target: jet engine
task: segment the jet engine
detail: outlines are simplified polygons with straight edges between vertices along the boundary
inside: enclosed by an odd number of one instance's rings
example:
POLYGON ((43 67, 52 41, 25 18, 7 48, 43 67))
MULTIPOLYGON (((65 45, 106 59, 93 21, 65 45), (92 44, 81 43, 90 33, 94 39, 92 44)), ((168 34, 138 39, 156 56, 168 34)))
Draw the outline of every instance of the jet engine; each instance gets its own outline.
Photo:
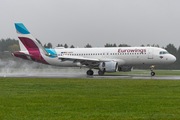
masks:
POLYGON ((128 72, 131 71, 132 67, 133 66, 119 66, 118 69, 118 71, 128 72))
POLYGON ((112 62, 101 62, 99 66, 99 69, 104 72, 116 72, 118 69, 118 63, 116 62, 110 61, 112 62))

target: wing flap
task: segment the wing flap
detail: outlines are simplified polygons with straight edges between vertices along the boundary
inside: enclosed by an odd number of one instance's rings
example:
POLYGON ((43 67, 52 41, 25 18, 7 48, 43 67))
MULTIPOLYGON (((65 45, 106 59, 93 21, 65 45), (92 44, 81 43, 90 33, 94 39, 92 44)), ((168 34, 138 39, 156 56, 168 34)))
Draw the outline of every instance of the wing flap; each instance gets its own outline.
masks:
POLYGON ((58 59, 61 59, 63 61, 70 60, 76 62, 88 61, 99 62, 100 62, 100 60, 95 58, 86 58, 78 56, 58 56, 58 59))
POLYGON ((103 60, 95 58, 87 58, 80 56, 67 56, 63 55, 65 56, 58 56, 58 60, 59 59, 62 61, 60 62, 68 61, 72 61, 74 63, 78 63, 79 62, 83 65, 94 67, 97 67, 100 63, 101 62, 108 62, 113 60, 109 60, 105 59, 105 61, 103 58, 103 60))

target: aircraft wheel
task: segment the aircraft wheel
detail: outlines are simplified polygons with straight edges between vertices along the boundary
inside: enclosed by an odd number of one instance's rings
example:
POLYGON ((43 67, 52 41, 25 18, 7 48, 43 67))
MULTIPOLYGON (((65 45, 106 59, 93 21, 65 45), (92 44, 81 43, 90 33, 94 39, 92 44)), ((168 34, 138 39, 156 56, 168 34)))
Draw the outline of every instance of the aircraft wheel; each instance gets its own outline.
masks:
POLYGON ((104 75, 104 72, 99 70, 98 73, 100 75, 104 75))
POLYGON ((88 70, 87 73, 87 75, 93 75, 95 73, 91 70, 88 70))
POLYGON ((154 76, 155 74, 155 72, 151 72, 151 76, 154 76))

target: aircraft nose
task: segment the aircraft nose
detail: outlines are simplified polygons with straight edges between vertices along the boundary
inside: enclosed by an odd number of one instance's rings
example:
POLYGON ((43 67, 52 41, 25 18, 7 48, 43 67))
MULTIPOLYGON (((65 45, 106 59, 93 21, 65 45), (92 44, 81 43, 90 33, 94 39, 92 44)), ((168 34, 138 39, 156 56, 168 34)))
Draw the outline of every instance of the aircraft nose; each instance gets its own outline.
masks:
POLYGON ((176 60, 176 57, 173 55, 171 55, 170 60, 173 64, 176 60))

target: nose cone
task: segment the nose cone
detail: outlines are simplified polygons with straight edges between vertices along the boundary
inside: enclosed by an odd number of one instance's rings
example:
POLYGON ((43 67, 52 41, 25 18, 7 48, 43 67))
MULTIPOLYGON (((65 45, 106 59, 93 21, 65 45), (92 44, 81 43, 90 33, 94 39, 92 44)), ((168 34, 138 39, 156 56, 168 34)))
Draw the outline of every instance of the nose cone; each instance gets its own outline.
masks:
POLYGON ((173 63, 176 61, 176 57, 173 55, 171 55, 170 58, 170 62, 173 63))

